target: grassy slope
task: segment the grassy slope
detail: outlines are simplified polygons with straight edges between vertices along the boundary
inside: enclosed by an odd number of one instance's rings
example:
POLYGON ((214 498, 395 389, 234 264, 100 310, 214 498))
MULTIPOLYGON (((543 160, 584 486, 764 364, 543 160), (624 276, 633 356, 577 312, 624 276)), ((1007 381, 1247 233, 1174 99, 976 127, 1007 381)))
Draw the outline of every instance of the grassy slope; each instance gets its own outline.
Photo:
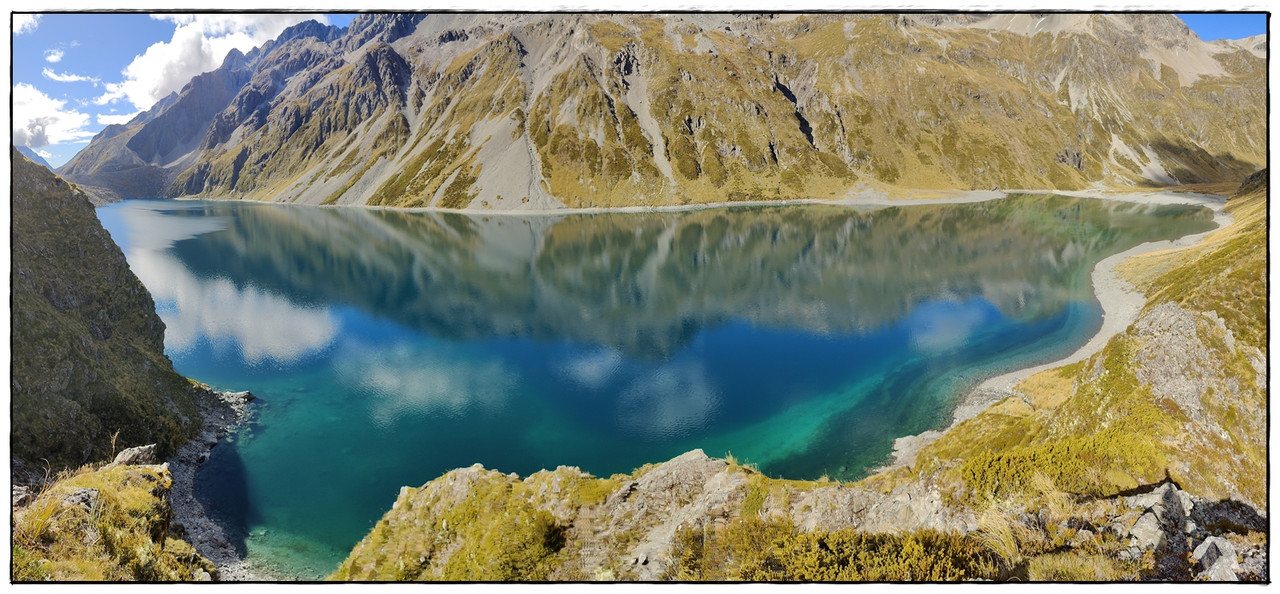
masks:
POLYGON ((198 555, 189 544, 169 534, 170 511, 167 496, 172 481, 167 468, 159 466, 120 466, 98 470, 88 467, 65 472, 28 505, 14 510, 13 516, 12 579, 17 582, 40 581, 193 581, 216 570, 209 562, 198 555), (91 507, 65 501, 65 497, 84 489, 97 490, 97 502, 91 507))
POLYGON ((1172 300, 1197 316, 1195 331, 1208 355, 1203 369, 1183 369, 1185 378, 1207 378, 1209 387, 1199 395, 1207 419, 1196 419, 1171 399, 1157 397, 1158 387, 1138 379, 1152 355, 1167 347, 1138 329, 1142 319, 1088 361, 1037 374, 1014 389, 1026 398, 1012 398, 953 429, 922 451, 914 468, 873 479, 892 482, 935 473, 949 482, 957 499, 987 505, 1034 495, 1029 479, 1039 473, 1047 475, 1057 488, 1079 495, 1102 496, 1163 479, 1166 472, 1188 491, 1210 498, 1237 498, 1258 506, 1266 500, 1265 424, 1265 375, 1260 379, 1250 359, 1259 360, 1265 347, 1266 187, 1235 196, 1227 205, 1235 222, 1197 246, 1133 259, 1122 269, 1147 295, 1146 317, 1158 305, 1172 300), (1223 319, 1235 343, 1218 326, 1202 312, 1212 312, 1223 319), (1217 424, 1225 434, 1200 429, 1217 424))
POLYGON ((112 446, 128 447, 157 442, 164 457, 195 433, 200 421, 192 386, 174 371, 163 351, 163 324, 156 314, 150 295, 129 269, 124 256, 99 223, 86 196, 48 171, 13 152, 12 247, 12 456, 38 474, 47 462, 55 470, 110 456, 112 446))
MULTIPOLYGON (((654 468, 650 465, 629 474, 600 479, 569 468, 538 472, 525 480, 475 467, 454 471, 417 489, 406 489, 366 538, 362 540, 330 579, 392 581, 435 580, 487 581, 594 580, 635 579, 635 566, 626 561, 653 527, 639 523, 620 530, 617 506, 625 487, 654 468)), ((729 471, 746 477, 745 495, 731 522, 676 528, 671 564, 661 577, 682 580, 945 580, 999 577, 998 559, 975 537, 923 530, 901 535, 865 535, 851 529, 802 531, 791 522, 759 513, 766 498, 782 493, 809 490, 823 482, 768 479, 750 468, 729 464, 729 471)), ((620 520, 624 526, 634 512, 628 509, 620 520)))
POLYGON ((570 45, 561 36, 569 32, 543 22, 471 39, 459 56, 425 38, 416 45, 373 45, 359 59, 317 78, 315 85, 273 102, 270 114, 243 128, 243 140, 208 152, 178 177, 173 192, 216 197, 456 208, 499 199, 490 187, 495 177, 527 175, 491 155, 528 146, 539 173, 530 180, 570 207, 682 204, 743 200, 839 197, 855 187, 947 189, 1030 188, 1081 189, 1097 182, 1122 186, 1152 185, 1160 172, 1183 182, 1238 180, 1265 161, 1265 135, 1247 124, 1265 118, 1265 61, 1242 51, 1217 56, 1228 76, 1204 77, 1184 87, 1169 67, 1156 73, 1136 48, 1089 36, 1008 33, 905 25, 891 15, 801 15, 775 22, 742 22, 725 31, 647 15, 564 16, 583 26, 570 45), (557 47, 544 62, 530 62, 521 39, 557 47), (551 78, 545 87, 531 85, 541 71, 551 78))

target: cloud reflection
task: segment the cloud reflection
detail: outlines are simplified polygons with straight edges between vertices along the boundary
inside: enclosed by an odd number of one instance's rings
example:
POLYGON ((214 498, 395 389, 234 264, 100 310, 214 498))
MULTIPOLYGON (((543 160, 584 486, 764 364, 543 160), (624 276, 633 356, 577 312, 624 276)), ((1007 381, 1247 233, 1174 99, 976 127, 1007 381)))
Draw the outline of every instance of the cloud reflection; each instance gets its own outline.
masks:
POLYGON ((974 299, 966 302, 944 301, 937 301, 921 304, 911 313, 907 323, 912 348, 919 353, 927 355, 938 355, 966 345, 969 339, 988 319, 988 312, 982 307, 981 300, 974 299))
POLYGON ((618 423, 632 435, 651 440, 669 440, 693 434, 707 426, 717 410, 720 398, 701 364, 675 363, 659 368, 651 375, 644 375, 633 381, 618 397, 618 423))
POLYGON ((179 352, 192 349, 203 336, 215 346, 232 345, 245 363, 255 365, 268 361, 292 363, 331 344, 338 333, 338 324, 328 309, 299 306, 288 299, 252 286, 239 286, 224 277, 202 278, 195 275, 169 251, 175 242, 226 230, 229 218, 214 216, 176 216, 173 211, 198 210, 196 206, 166 205, 166 210, 159 210, 152 204, 144 202, 124 206, 117 212, 129 231, 116 239, 126 252, 130 267, 152 294, 157 306, 157 312, 166 325, 166 348, 179 352))
POLYGON ((386 426, 405 416, 425 415, 459 417, 478 408, 489 413, 504 408, 509 395, 517 387, 516 375, 498 358, 480 358, 423 344, 403 342, 392 345, 366 345, 353 342, 337 357, 338 376, 369 398, 370 415, 379 426, 386 426))
POLYGON ((572 358, 564 363, 561 368, 562 374, 581 387, 591 390, 598 390, 604 387, 617 372, 622 362, 622 355, 613 349, 603 349, 583 356, 572 358))
POLYGON ((244 362, 255 365, 270 360, 282 363, 292 363, 329 345, 337 334, 337 322, 327 309, 301 307, 288 300, 251 286, 242 288, 225 279, 200 279, 191 274, 178 260, 162 252, 134 248, 128 258, 132 269, 150 291, 157 303, 157 311, 166 325, 166 346, 176 351, 184 351, 193 347, 202 336, 215 345, 230 343, 238 350, 244 362))

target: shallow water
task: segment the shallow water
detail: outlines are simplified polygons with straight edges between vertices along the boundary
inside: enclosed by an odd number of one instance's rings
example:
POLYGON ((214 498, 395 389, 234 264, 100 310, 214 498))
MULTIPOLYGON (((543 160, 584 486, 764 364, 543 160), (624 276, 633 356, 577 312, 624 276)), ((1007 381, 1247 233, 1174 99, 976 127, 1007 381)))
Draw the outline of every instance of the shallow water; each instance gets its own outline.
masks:
POLYGON ((296 577, 317 578, 330 572, 391 504, 402 485, 420 485, 450 469, 475 464, 521 474, 568 464, 605 477, 701 447, 713 457, 730 453, 776 477, 856 479, 887 459, 893 439, 946 424, 956 398, 983 377, 1066 356, 1100 327, 1100 309, 1089 288, 1089 272, 1099 259, 1142 242, 1210 229, 1208 210, 1023 195, 988 203, 865 210, 822 206, 779 206, 664 213, 517 217, 316 208, 245 203, 130 201, 98 209, 100 216, 151 293, 167 326, 166 349, 180 372, 218 388, 257 394, 254 421, 218 448, 196 477, 200 498, 248 556, 296 577))

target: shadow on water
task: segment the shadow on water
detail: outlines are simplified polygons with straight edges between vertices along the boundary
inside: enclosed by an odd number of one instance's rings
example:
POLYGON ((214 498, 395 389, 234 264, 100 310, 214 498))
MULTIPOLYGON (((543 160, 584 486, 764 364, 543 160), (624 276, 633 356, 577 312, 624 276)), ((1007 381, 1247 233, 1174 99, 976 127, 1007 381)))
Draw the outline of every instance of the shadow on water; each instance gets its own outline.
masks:
POLYGON ((261 521, 249 493, 244 462, 234 442, 224 443, 212 449, 209 459, 198 470, 195 479, 195 495, 211 519, 221 526, 227 539, 242 557, 247 555, 246 541, 249 535, 249 527, 261 521))

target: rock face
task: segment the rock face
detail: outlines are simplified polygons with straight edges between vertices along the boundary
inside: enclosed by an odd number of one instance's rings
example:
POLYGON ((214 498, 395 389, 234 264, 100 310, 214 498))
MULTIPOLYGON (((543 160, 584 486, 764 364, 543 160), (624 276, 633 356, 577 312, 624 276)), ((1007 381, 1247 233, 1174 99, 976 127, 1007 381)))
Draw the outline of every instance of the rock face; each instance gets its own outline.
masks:
POLYGON ((152 444, 127 449, 119 453, 114 459, 109 466, 122 465, 153 464, 156 460, 156 444, 152 444))
POLYGON ((14 152, 12 158, 12 377, 12 454, 17 478, 44 474, 44 459, 56 469, 110 456, 113 448, 155 443, 161 457, 169 454, 194 433, 200 422, 191 384, 175 372, 163 351, 163 326, 148 292, 131 272, 123 255, 100 224, 86 196, 47 170, 14 152))
POLYGON ((104 199, 152 195, 263 199, 290 202, 489 209, 676 204, 733 200, 839 197, 856 188, 883 184, 924 188, 1081 188, 1096 184, 1165 184, 1243 179, 1265 162, 1265 132, 1249 122, 1265 121, 1265 64, 1254 44, 1203 43, 1173 15, 824 15, 362 14, 345 31, 304 22, 248 55, 237 54, 123 127, 110 127, 59 171, 104 199))
MULTIPOLYGON (((1239 581, 1243 578, 1254 580, 1267 580, 1265 563, 1242 567, 1236 544, 1216 532, 1235 538, 1266 530, 1267 520, 1248 507, 1231 502, 1211 502, 1187 493, 1171 482, 1166 482, 1145 493, 1121 498, 1122 510, 1128 510, 1115 518, 1110 528, 1129 547, 1119 552, 1122 558, 1137 559, 1148 553, 1155 555, 1156 579, 1172 580, 1239 581), (1127 522, 1135 514, 1141 514, 1131 527, 1126 528, 1127 522)), ((1265 548, 1251 544, 1243 545, 1248 558, 1265 557, 1265 548)))
POLYGON ((799 529, 832 531, 846 528, 889 533, 928 529, 955 532, 972 531, 977 524, 971 511, 947 508, 932 485, 914 484, 884 494, 850 485, 797 481, 775 482, 750 469, 708 456, 696 449, 661 464, 645 467, 630 475, 599 479, 567 466, 521 478, 476 466, 454 470, 418 489, 404 488, 392 509, 357 547, 335 575, 340 579, 454 579, 653 580, 670 579, 674 561, 673 547, 682 531, 714 530, 743 517, 789 521, 799 529), (497 525, 543 514, 557 529, 552 531, 559 547, 556 567, 525 567, 510 575, 493 574, 467 564, 460 555, 483 563, 506 564, 502 547, 477 551, 470 548, 486 540, 490 524, 497 525), (459 527, 449 515, 456 514, 481 528, 459 527))

